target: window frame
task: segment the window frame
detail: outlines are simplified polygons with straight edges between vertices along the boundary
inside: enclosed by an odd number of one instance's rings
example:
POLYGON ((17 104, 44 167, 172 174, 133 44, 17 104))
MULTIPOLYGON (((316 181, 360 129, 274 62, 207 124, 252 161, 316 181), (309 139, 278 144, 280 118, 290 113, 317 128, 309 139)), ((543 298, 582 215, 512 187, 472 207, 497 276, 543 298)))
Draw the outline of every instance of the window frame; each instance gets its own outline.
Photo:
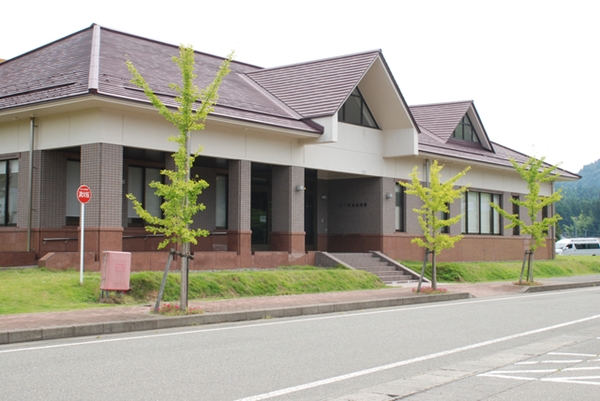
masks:
POLYGON ((18 192, 20 162, 18 158, 12 158, 10 159, 4 159, 0 160, 0 164, 4 164, 4 185, 1 191, 3 194, 2 214, 0 220, 0 227, 12 227, 17 226, 18 220, 18 213, 19 191, 18 192), (12 170, 16 164, 16 171, 12 170), (11 219, 11 212, 14 217, 11 219))
MULTIPOLYGON (((160 181, 164 184, 164 175, 160 174, 160 172, 163 168, 152 166, 133 164, 129 164, 127 167, 127 172, 126 185, 127 189, 125 192, 126 194, 133 193, 131 186, 132 183, 130 179, 131 175, 130 169, 141 169, 141 196, 137 196, 140 194, 134 194, 137 200, 141 202, 143 207, 147 209, 147 200, 149 195, 157 196, 153 193, 148 193, 148 191, 156 191, 148 185, 149 183, 156 180, 152 179, 149 181, 147 179, 148 175, 146 170, 157 170, 161 179, 160 181)), ((133 206, 132 202, 125 198, 127 203, 125 207, 127 227, 144 227, 147 223, 135 213, 133 206), (135 217, 130 217, 130 212, 132 209, 135 214, 135 217)), ((161 197, 158 202, 160 213, 159 217, 163 217, 162 209, 160 207, 165 200, 161 197)))
POLYGON ((477 144, 481 145, 481 142, 478 136, 474 126, 469 117, 466 113, 453 131, 452 138, 463 141, 477 144), (468 127, 468 133, 470 138, 465 138, 465 128, 468 127), (460 129, 460 136, 458 136, 459 132, 460 129))
MULTIPOLYGON (((520 219, 520 206, 516 204, 511 202, 512 204, 512 213, 518 216, 516 217, 520 219)), ((520 236, 521 232, 520 227, 520 225, 514 225, 512 235, 515 236, 520 236)), ((520 200, 520 196, 518 195, 512 195, 511 198, 515 200, 520 200)))
POLYGON ((228 219, 229 215, 228 211, 229 203, 229 178, 228 174, 224 173, 217 173, 215 177, 215 186, 216 190, 215 201, 215 225, 216 229, 228 229, 228 219), (218 224, 221 223, 220 218, 221 213, 222 215, 221 220, 224 219, 225 225, 218 224), (220 202, 224 202, 224 206, 220 206, 220 202), (223 183, 220 185, 219 183, 223 183))
POLYGON ((76 199, 75 194, 80 185, 81 179, 81 161, 73 159, 66 159, 66 179, 65 222, 65 226, 79 226, 80 222, 80 215, 81 209, 79 201, 76 199))
POLYGON ((380 129, 361 92, 358 87, 356 87, 342 106, 338 112, 338 121, 350 124, 376 129, 380 129), (349 118, 356 117, 353 113, 352 116, 350 110, 352 103, 350 102, 358 102, 360 121, 354 121, 349 118), (372 125, 364 120, 372 120, 372 125))
POLYGON ((395 232, 406 232, 406 188, 402 186, 399 182, 396 182, 395 191, 395 219, 394 217, 395 225, 395 232))
POLYGON ((502 220, 500 214, 488 204, 493 203, 500 205, 502 204, 502 194, 490 192, 478 191, 469 191, 464 193, 461 199, 461 211, 463 216, 461 220, 461 233, 467 235, 502 235, 502 220), (485 201, 482 209, 482 194, 490 197, 486 207, 485 201), (484 217, 488 217, 487 221, 484 222, 484 217), (489 230, 485 229, 489 226, 489 230))

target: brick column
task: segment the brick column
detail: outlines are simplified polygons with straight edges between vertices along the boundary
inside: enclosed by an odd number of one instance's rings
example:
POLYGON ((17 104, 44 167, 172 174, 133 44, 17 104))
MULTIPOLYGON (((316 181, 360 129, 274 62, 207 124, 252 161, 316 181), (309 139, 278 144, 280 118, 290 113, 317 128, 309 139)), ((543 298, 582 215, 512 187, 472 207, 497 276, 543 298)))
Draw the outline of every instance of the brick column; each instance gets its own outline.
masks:
MULTIPOLYGON (((4 236, 0 239, 4 246, 12 244, 10 248, 2 248, 14 251, 25 251, 27 248, 27 233, 29 206, 29 160, 30 156, 29 152, 23 152, 19 158, 18 167, 18 195, 16 228, 11 234, 11 238, 7 240, 4 236)), ((40 220, 41 213, 42 175, 43 170, 41 162, 42 158, 42 151, 36 150, 33 157, 32 195, 31 200, 31 228, 31 250, 39 252, 40 248, 40 229, 41 225, 40 220)))
POLYGON ((229 251, 235 251, 240 255, 251 255, 251 231, 250 227, 251 199, 251 162, 239 160, 229 160, 229 166, 228 189, 228 236, 227 246, 229 251))
POLYGON ((85 249, 89 252, 96 252, 98 260, 102 251, 121 251, 123 229, 122 225, 123 179, 123 149, 121 145, 96 143, 81 146, 81 183, 89 186, 92 192, 92 198, 86 206, 85 215, 86 235, 85 249))
POLYGON ((271 250, 276 251, 286 251, 292 253, 305 253, 304 211, 304 190, 297 190, 298 186, 304 187, 304 168, 300 167, 295 167, 275 166, 272 170, 272 189, 273 193, 272 208, 272 215, 271 250))
POLYGON ((42 190, 41 197, 41 202, 38 207, 40 211, 39 221, 41 228, 62 228, 66 222, 66 200, 67 196, 71 196, 75 199, 76 193, 66 194, 66 186, 67 164, 63 152, 45 151, 42 154, 41 182, 42 190), (44 185, 44 183, 52 183, 52 185, 44 185))
MULTIPOLYGON (((19 164, 18 197, 17 227, 22 228, 26 228, 28 219, 28 207, 29 195, 28 191, 29 163, 30 152, 23 152, 20 157, 19 164)), ((33 164, 33 190, 31 202, 32 210, 32 228, 40 228, 40 212, 42 172, 42 151, 34 151, 33 164)))

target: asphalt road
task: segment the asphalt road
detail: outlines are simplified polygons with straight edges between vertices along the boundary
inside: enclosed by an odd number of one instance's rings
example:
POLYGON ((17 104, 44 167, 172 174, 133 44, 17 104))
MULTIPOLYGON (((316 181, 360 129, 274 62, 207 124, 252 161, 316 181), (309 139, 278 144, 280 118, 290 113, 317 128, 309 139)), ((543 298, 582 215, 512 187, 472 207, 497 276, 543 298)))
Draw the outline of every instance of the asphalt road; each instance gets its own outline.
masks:
POLYGON ((267 319, 262 321, 85 338, 6 345, 0 347, 0 400, 208 400, 212 401, 289 400, 344 400, 377 401, 401 399, 418 400, 577 400, 598 399, 600 392, 600 287, 461 301, 288 319, 267 319))

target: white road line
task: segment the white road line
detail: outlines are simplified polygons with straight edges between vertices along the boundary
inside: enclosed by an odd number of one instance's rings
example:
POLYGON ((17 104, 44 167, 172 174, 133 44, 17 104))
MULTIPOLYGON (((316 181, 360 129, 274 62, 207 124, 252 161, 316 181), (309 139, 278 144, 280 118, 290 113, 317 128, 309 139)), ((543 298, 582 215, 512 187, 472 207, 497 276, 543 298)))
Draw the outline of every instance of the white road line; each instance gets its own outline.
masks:
POLYGON ((549 355, 554 355, 573 356, 581 356, 594 357, 598 355, 596 354, 590 354, 572 353, 568 353, 554 352, 550 352, 546 354, 549 355))
POLYGON ((533 361, 519 362, 514 364, 517 365, 525 365, 544 364, 550 364, 571 363, 579 363, 584 361, 582 360, 549 360, 545 361, 533 361))
POLYGON ((492 371, 488 372, 478 375, 479 376, 483 376, 493 374, 505 374, 511 373, 509 374, 520 373, 551 373, 556 372, 559 370, 557 369, 540 369, 536 370, 504 370, 492 371))
POLYGON ((563 371, 579 371, 596 370, 600 370, 600 367, 582 367, 578 368, 567 368, 561 370, 563 371))
POLYGON ((375 373, 441 357, 462 352, 519 338, 544 332, 589 321, 600 318, 600 315, 593 316, 559 324, 538 329, 503 337, 449 350, 410 359, 351 373, 313 382, 291 387, 257 395, 236 400, 237 401, 258 401, 322 386, 350 379, 375 373))
POLYGON ((586 380, 595 379, 600 379, 600 376, 585 376, 581 377, 558 378, 542 378, 541 381, 551 382, 568 383, 583 384, 596 385, 600 385, 600 381, 596 382, 588 381, 586 380))
POLYGON ((496 374, 489 374, 485 373, 487 374, 481 374, 477 376, 484 377, 489 377, 507 379, 515 380, 530 381, 534 381, 537 379, 535 378, 529 377, 515 376, 496 374))
POLYGON ((518 296, 509 296, 500 298, 478 299, 472 299, 464 301, 457 301, 445 303, 433 303, 408 307, 401 306, 367 311, 363 310, 359 311, 325 315, 291 320, 281 320, 269 322, 262 321, 258 323, 246 324, 227 327, 203 328, 196 330, 175 332, 171 333, 161 333, 127 337, 123 337, 108 339, 99 339, 95 340, 33 347, 0 350, 0 354, 9 353, 42 350, 75 346, 90 345, 123 341, 127 341, 189 335, 222 331, 238 330, 242 329, 299 323, 324 320, 348 318, 360 316, 381 314, 388 313, 401 313, 407 311, 446 307, 512 300, 524 298, 530 298, 557 295, 564 295, 579 292, 598 290, 598 286, 597 287, 574 290, 566 292, 551 292, 537 293, 518 296))

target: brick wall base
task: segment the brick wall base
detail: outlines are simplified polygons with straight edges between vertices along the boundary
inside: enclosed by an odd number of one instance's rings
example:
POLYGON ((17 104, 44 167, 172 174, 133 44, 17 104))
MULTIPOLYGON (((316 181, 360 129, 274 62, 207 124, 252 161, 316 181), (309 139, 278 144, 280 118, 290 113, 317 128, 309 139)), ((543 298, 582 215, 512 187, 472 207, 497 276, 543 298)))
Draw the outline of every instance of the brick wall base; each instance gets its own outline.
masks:
MULTIPOLYGON (((220 270, 250 268, 273 268, 290 265, 315 265, 315 252, 293 254, 285 252, 257 252, 243 257, 234 252, 194 252, 194 259, 190 261, 190 270, 220 270)), ((131 252, 131 272, 148 271, 164 271, 169 256, 168 252, 157 251, 153 252, 131 252)), ((37 262, 39 266, 54 270, 79 269, 80 257, 78 252, 53 252, 46 255, 37 262)), ((84 271, 100 272, 100 261, 95 259, 95 254, 91 252, 86 252, 84 258, 84 271)), ((169 269, 175 271, 179 270, 181 259, 175 256, 169 269)))

